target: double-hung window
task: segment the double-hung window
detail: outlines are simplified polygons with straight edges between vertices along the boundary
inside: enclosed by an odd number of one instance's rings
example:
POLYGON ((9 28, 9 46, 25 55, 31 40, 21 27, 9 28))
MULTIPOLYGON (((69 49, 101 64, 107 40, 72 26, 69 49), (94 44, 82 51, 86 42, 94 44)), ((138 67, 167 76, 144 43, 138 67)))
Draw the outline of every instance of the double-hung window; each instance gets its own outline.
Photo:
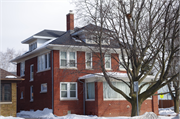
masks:
POLYGON ((34 79, 34 65, 32 65, 34 64, 30 65, 30 81, 33 81, 34 79))
POLYGON ((75 82, 61 82, 60 85, 60 99, 77 99, 77 83, 75 82))
POLYGON ((104 58, 105 56, 105 68, 107 69, 111 69, 111 55, 107 54, 105 54, 104 58))
POLYGON ((11 102, 11 84, 9 83, 1 83, 1 102, 11 102))
MULTIPOLYGON (((122 64, 126 63, 128 66, 128 57, 124 52, 124 56, 125 62, 123 62, 122 55, 123 54, 119 54, 119 68, 121 69, 125 69, 122 64)), ((132 67, 130 61, 129 63, 129 67, 131 70, 132 67)))
POLYGON ((44 54, 40 56, 38 56, 38 71, 42 71, 50 68, 51 64, 50 66, 50 53, 45 53, 47 54, 44 54))
POLYGON ((33 86, 30 86, 30 101, 32 102, 34 99, 33 90, 33 86))
POLYGON ((23 76, 25 75, 25 62, 21 62, 20 67, 20 75, 23 76))
POLYGON ((76 67, 76 62, 77 64, 76 57, 76 52, 60 52, 60 67, 76 67))
POLYGON ((88 68, 92 68, 92 53, 86 53, 86 66, 87 70, 88 68))
POLYGON ((90 83, 86 83, 86 99, 89 100, 95 100, 95 83, 93 82, 88 82, 90 83))

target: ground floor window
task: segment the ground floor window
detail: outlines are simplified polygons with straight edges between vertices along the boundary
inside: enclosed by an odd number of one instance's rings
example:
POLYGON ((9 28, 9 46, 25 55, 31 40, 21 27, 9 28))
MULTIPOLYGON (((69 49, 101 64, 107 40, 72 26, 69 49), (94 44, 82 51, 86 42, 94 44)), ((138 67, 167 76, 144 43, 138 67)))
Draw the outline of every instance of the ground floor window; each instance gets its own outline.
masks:
POLYGON ((75 82, 61 82, 60 85, 60 99, 77 99, 77 83, 75 82))
POLYGON ((33 86, 31 86, 30 89, 30 101, 32 102, 34 99, 33 90, 33 86))
POLYGON ((95 83, 93 82, 89 82, 91 83, 86 83, 86 97, 87 101, 89 99, 95 99, 95 83))
MULTIPOLYGON (((107 82, 103 82, 103 95, 104 99, 108 99, 106 100, 111 99, 116 100, 120 99, 118 100, 125 99, 122 95, 116 92, 112 89, 111 88, 108 84, 107 82)), ((130 92, 130 90, 128 86, 121 82, 112 82, 113 85, 121 90, 128 95, 130 92)))
POLYGON ((9 83, 2 83, 1 86, 1 102, 11 102, 11 84, 9 83))

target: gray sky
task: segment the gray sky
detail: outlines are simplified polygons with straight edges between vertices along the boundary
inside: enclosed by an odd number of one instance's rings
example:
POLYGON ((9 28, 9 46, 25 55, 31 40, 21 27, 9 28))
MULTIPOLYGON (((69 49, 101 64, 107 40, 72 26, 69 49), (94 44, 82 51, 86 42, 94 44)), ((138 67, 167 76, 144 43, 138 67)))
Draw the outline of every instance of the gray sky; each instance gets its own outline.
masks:
POLYGON ((61 30, 65 31, 66 29, 66 14, 68 14, 70 10, 74 10, 74 5, 70 4, 70 0, 0 0, 0 47, 0 51, 6 51, 7 48, 12 48, 16 50, 17 51, 26 50, 27 52, 28 48, 28 44, 21 44, 21 40, 22 41, 31 36, 45 29, 57 30, 61 30))

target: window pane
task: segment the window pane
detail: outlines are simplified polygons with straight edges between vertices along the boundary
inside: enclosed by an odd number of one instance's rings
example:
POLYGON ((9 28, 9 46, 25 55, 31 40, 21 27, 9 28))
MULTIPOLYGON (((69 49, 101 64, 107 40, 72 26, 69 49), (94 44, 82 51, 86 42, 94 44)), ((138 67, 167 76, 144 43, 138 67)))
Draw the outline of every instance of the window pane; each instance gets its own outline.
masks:
POLYGON ((11 101, 11 85, 9 84, 4 84, 4 101, 11 101))
POLYGON ((91 59, 91 53, 87 53, 86 56, 87 57, 87 61, 90 61, 91 59))
POLYGON ((50 60, 51 58, 50 53, 48 53, 49 57, 48 56, 49 60, 49 67, 51 67, 51 63, 50 60))
POLYGON ((67 55, 66 52, 61 52, 61 57, 59 58, 63 59, 67 59, 67 55))
POLYGON ((47 62, 48 64, 47 58, 47 54, 45 54, 45 68, 47 68, 47 62))
POLYGON ((61 84, 61 90, 67 90, 67 84, 61 84))
POLYGON ((61 97, 67 97, 67 91, 61 91, 61 97))
POLYGON ((87 65, 88 68, 91 67, 91 61, 87 61, 86 65, 87 65))
POLYGON ((106 62, 106 68, 110 68, 110 62, 106 62))
POLYGON ((87 95, 87 99, 95 99, 95 87, 94 82, 92 83, 87 83, 86 85, 87 95))
POLYGON ((70 84, 70 90, 76 90, 76 84, 70 84))
POLYGON ((41 91, 47 91, 47 84, 41 84, 41 91))
POLYGON ((67 60, 61 60, 61 66, 67 66, 67 60))
POLYGON ((70 62, 69 66, 71 67, 75 67, 75 60, 70 60, 70 62))
POLYGON ((70 57, 70 60, 75 60, 75 52, 71 52, 69 53, 70 57))
POLYGON ((70 97, 76 97, 76 91, 70 91, 70 97))

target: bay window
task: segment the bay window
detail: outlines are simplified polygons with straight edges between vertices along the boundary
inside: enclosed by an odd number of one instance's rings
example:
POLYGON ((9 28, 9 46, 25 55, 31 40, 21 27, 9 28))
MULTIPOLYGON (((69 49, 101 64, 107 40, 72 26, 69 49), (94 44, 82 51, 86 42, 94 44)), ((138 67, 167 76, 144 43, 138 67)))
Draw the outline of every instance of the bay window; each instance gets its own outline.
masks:
POLYGON ((24 76, 25 74, 25 62, 21 62, 20 67, 20 76, 24 76))
POLYGON ((44 54, 40 56, 38 56, 38 71, 42 71, 50 68, 51 64, 50 66, 50 53, 45 53, 47 54, 44 54))

